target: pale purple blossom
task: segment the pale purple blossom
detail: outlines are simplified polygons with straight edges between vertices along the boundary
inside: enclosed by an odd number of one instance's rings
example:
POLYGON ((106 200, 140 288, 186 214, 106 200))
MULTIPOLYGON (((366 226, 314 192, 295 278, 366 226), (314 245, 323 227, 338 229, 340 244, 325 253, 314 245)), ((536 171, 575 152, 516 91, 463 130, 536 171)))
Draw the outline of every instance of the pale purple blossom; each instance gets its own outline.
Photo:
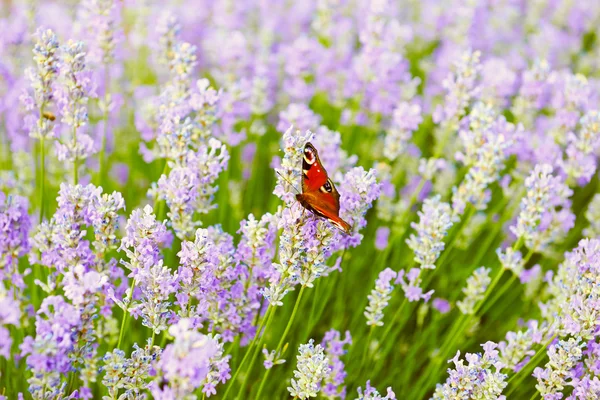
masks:
POLYGON ((396 279, 398 273, 387 267, 385 270, 381 271, 378 278, 375 283, 375 287, 367 297, 369 301, 369 303, 366 308, 364 314, 367 319, 367 325, 374 327, 375 326, 383 326, 383 321, 382 320, 384 316, 383 311, 391 298, 391 293, 393 289, 394 280, 396 279))
POLYGON ((297 357, 298 362, 293 374, 295 375, 288 388, 290 395, 302 399, 306 399, 310 397, 316 397, 321 390, 322 381, 327 377, 330 371, 329 360, 325 354, 324 349, 320 344, 314 345, 313 339, 310 339, 308 343, 299 345, 299 354, 297 357))

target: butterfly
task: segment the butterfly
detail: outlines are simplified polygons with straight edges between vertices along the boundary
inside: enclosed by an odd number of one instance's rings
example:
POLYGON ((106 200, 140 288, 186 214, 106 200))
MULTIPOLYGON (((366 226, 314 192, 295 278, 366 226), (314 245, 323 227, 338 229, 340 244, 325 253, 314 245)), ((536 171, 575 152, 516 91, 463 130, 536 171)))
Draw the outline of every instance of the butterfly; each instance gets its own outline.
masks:
POLYGON ((302 193, 296 194, 296 198, 304 208, 319 216, 328 220, 345 233, 350 233, 351 227, 349 224, 339 217, 340 206, 339 201, 340 196, 335 186, 329 177, 319 158, 316 148, 310 143, 305 144, 302 165, 302 193))

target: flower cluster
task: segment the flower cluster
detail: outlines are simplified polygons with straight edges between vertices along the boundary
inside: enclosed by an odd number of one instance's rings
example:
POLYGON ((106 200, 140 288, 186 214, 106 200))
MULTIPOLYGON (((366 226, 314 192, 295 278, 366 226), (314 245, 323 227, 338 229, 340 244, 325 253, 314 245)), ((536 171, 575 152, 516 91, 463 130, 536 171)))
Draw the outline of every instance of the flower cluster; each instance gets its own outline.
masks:
POLYGON ((475 270, 472 276, 467 279, 467 286, 463 290, 465 297, 461 300, 457 302, 457 306, 463 314, 473 314, 475 311, 477 303, 482 300, 489 284, 492 281, 489 275, 491 271, 489 268, 482 267, 475 270))
POLYGON ((369 303, 365 310, 364 314, 367 319, 367 325, 374 326, 382 326, 383 324, 382 320, 384 316, 383 311, 388 304, 391 297, 391 293, 393 289, 393 281, 397 278, 397 273, 389 268, 387 268, 380 273, 378 278, 375 283, 375 287, 368 296, 369 303))
POLYGON ((419 219, 419 223, 411 223, 411 227, 417 231, 417 235, 411 234, 407 242, 408 246, 415 252, 415 256, 414 260, 424 269, 435 269, 435 262, 445 247, 443 238, 452 225, 450 214, 450 205, 441 201, 440 195, 424 200, 422 211, 418 211, 419 219))
POLYGON ((347 375, 345 371, 345 365, 340 358, 348 351, 343 348, 347 345, 352 346, 352 339, 349 331, 345 332, 344 338, 342 341, 340 332, 333 329, 325 333, 321 346, 325 349, 326 356, 329 361, 329 375, 325 377, 322 391, 322 395, 330 399, 339 398, 344 399, 346 395, 346 388, 344 385, 344 381, 347 375))
POLYGON ((574 216, 570 210, 568 198, 572 195, 572 190, 567 187, 560 178, 552 175, 553 167, 548 164, 537 165, 525 181, 527 192, 526 196, 521 200, 521 210, 516 225, 511 226, 511 231, 519 238, 523 239, 528 248, 535 250, 543 249, 546 245, 554 240, 562 231, 570 229, 574 223, 574 216))
POLYGON ((389 386, 387 389, 386 396, 382 396, 375 388, 370 385, 370 381, 366 382, 364 393, 361 387, 358 388, 358 395, 357 400, 396 400, 396 395, 389 386))
POLYGON ((86 67, 86 51, 84 43, 70 40, 63 46, 62 57, 61 82, 62 86, 57 94, 57 103, 60 109, 62 121, 68 128, 64 134, 59 137, 56 143, 56 153, 59 160, 74 163, 77 169, 77 161, 83 161, 94 152, 94 143, 91 137, 80 129, 88 123, 87 105, 89 97, 95 96, 91 77, 86 67))
POLYGON ((308 343, 299 346, 299 354, 297 357, 298 363, 294 373, 294 377, 291 381, 291 385, 288 389, 290 395, 302 399, 306 399, 310 397, 316 397, 321 389, 321 382, 330 374, 329 361, 325 354, 322 346, 318 344, 315 347, 314 342, 311 338, 308 343))
POLYGON ((466 366, 464 360, 460 359, 460 352, 451 360, 454 364, 454 369, 448 369, 449 377, 443 385, 438 385, 432 399, 437 400, 452 398, 500 398, 503 390, 507 384, 506 380, 507 375, 501 372, 503 365, 499 359, 499 354, 496 343, 491 342, 487 342, 481 346, 485 352, 476 354, 468 353, 464 356, 468 363, 466 366))
POLYGON ((155 398, 163 398, 168 397, 182 399, 194 398, 193 393, 195 389, 202 385, 210 372, 211 360, 220 354, 217 340, 197 332, 190 319, 181 319, 178 323, 169 327, 169 334, 173 336, 174 342, 166 346, 155 366, 160 373, 159 378, 149 386, 150 391, 155 398))

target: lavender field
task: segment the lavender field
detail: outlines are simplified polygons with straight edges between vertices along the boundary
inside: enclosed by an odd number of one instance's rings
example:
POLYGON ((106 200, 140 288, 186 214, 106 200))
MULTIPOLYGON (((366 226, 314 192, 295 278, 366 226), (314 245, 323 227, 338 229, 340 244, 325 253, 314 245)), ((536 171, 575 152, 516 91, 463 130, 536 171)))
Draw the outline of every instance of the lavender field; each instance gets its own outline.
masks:
POLYGON ((0 399, 214 399, 434 399, 600 399, 600 15, 600 1, 546 0, 223 0, 219 1, 91 0, 5 0, 0 3, 0 399))

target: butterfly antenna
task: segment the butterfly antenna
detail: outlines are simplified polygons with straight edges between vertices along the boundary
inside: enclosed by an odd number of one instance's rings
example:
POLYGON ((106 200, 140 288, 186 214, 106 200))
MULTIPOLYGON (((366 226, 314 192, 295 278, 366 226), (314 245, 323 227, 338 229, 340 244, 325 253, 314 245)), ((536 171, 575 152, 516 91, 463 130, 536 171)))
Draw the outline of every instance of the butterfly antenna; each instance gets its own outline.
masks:
POLYGON ((280 172, 276 170, 276 173, 285 181, 299 194, 301 193, 298 190, 289 179, 283 176, 280 172))

